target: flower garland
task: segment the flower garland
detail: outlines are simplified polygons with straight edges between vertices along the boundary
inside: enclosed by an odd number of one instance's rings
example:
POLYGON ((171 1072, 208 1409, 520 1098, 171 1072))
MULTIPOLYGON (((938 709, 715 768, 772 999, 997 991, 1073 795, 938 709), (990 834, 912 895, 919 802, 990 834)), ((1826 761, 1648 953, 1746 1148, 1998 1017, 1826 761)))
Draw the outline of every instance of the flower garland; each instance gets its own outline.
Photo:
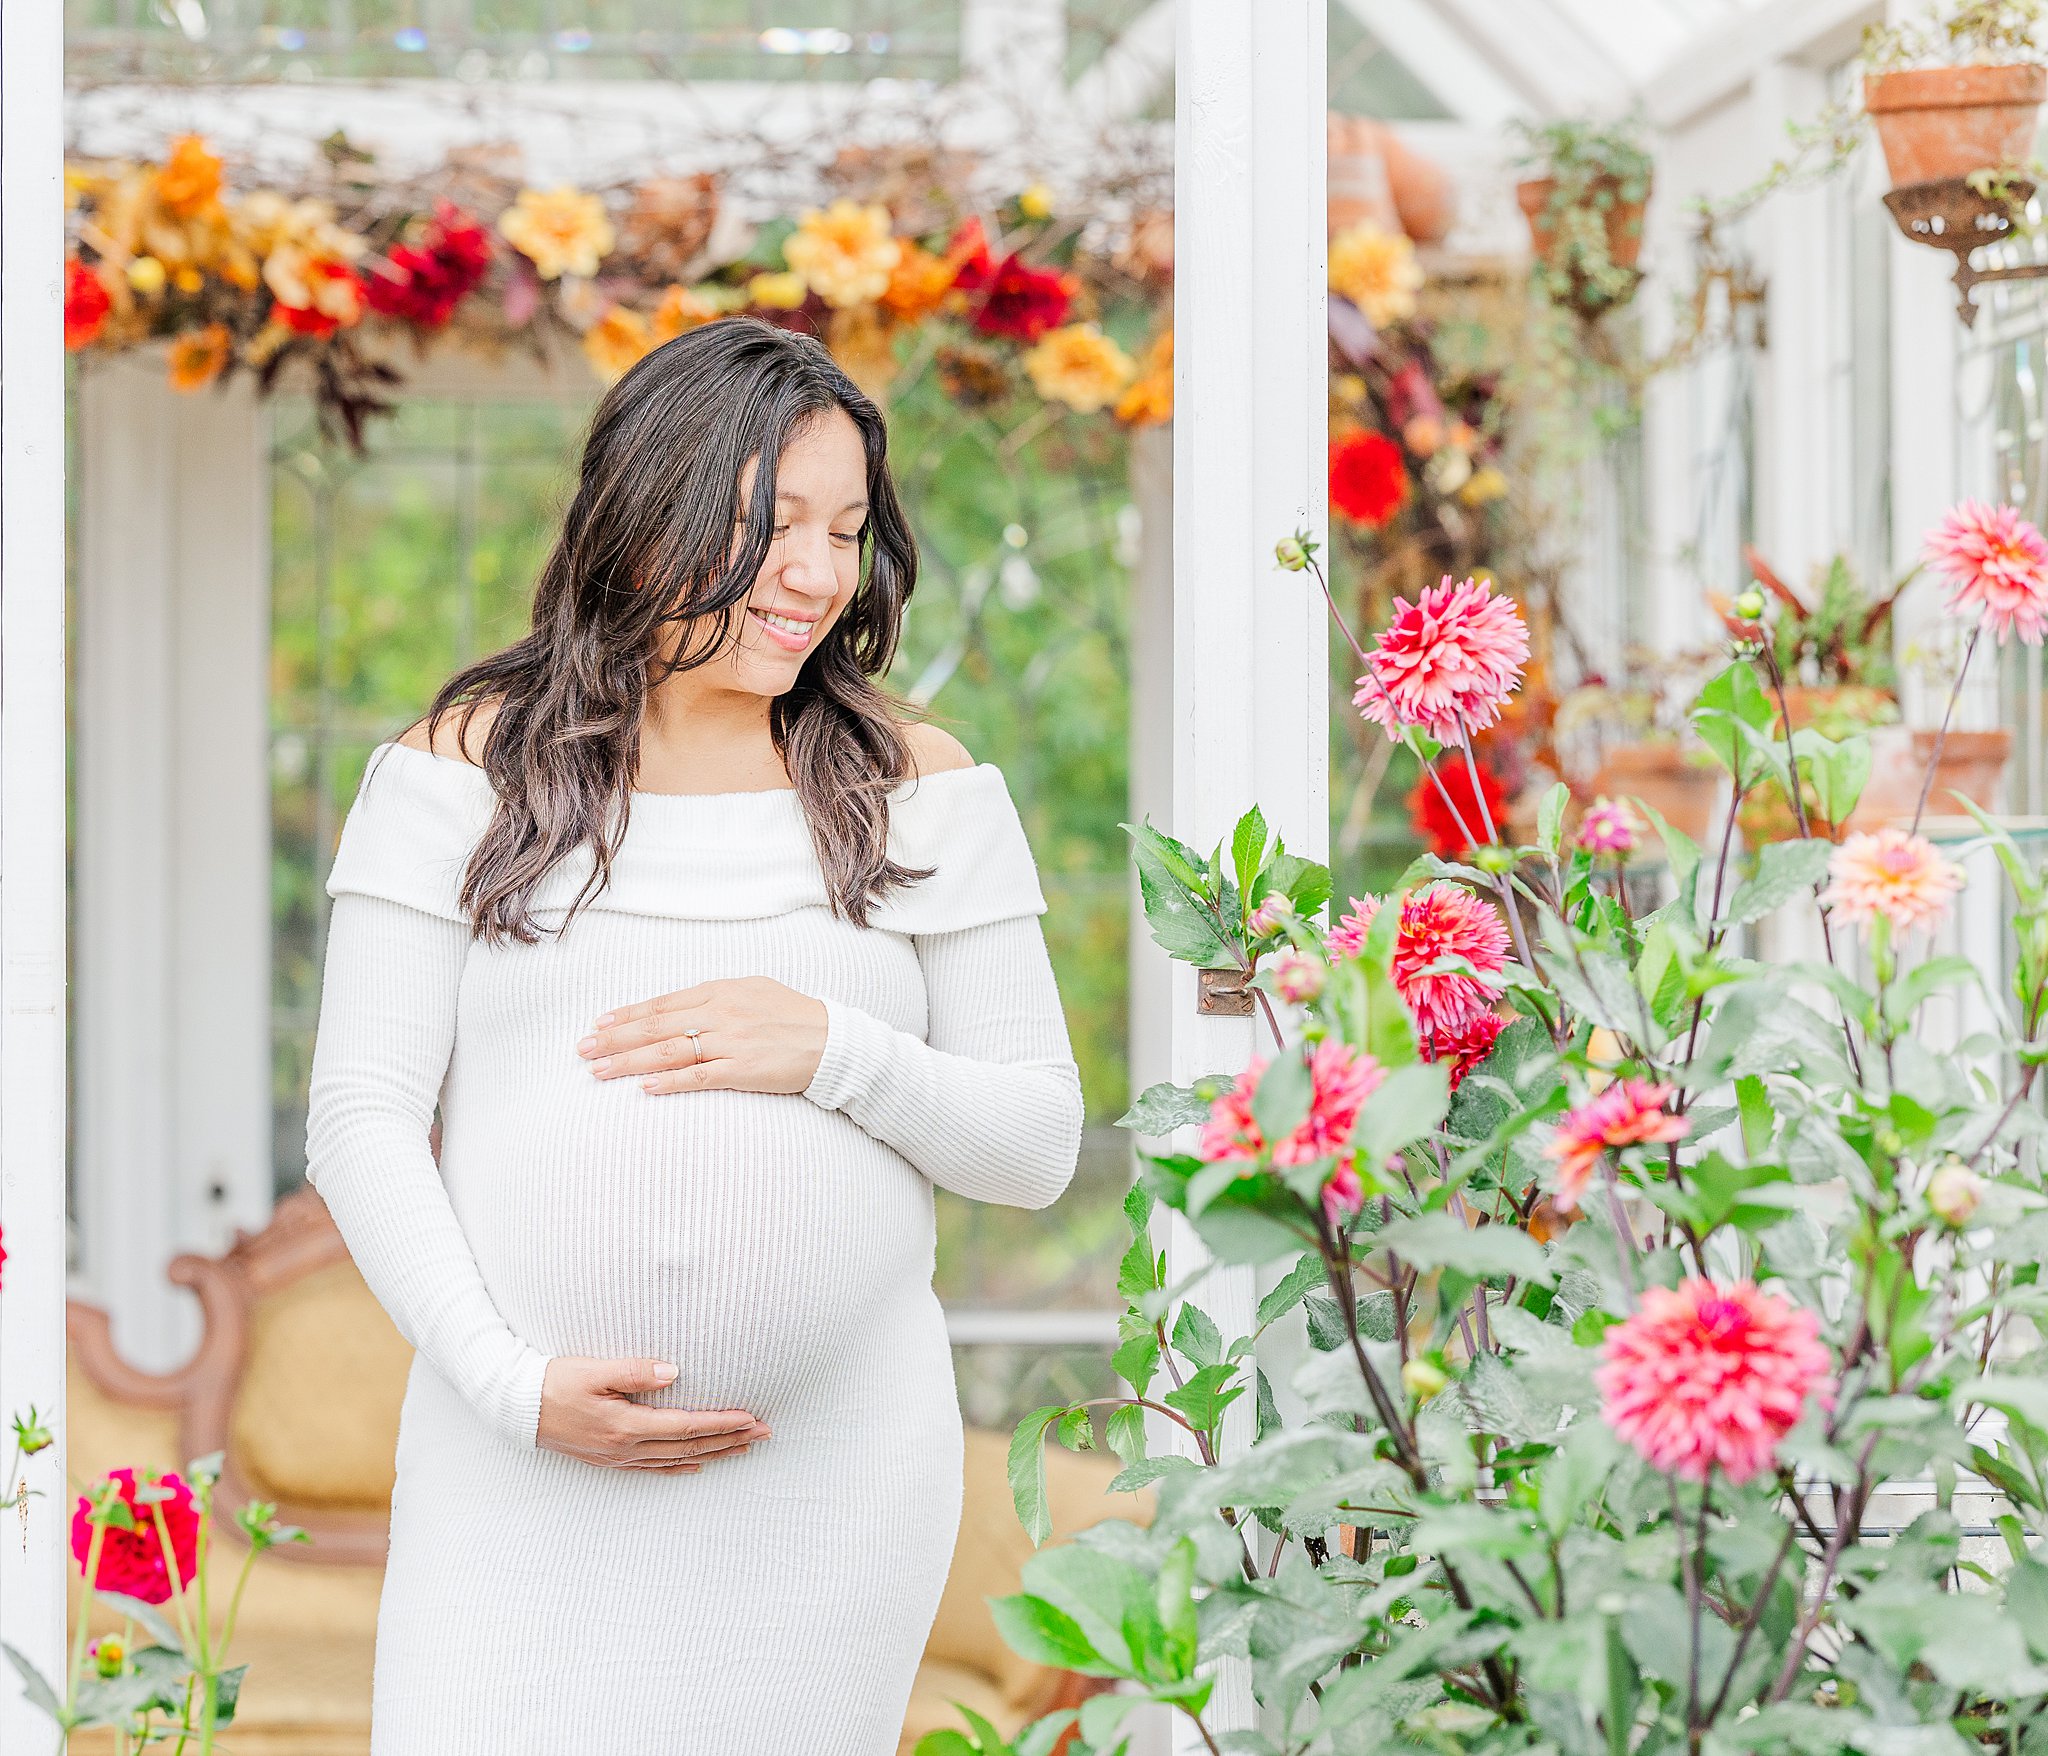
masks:
POLYGON ((1033 185, 988 216, 967 211, 935 224, 927 202, 904 223, 886 204, 843 197, 760 226, 735 216, 713 176, 656 177, 611 191, 529 186, 515 176, 458 163, 423 191, 378 187, 362 152, 341 141, 323 146, 338 175, 317 191, 233 190, 224 161, 198 136, 182 136, 159 161, 67 162, 66 348, 110 352, 168 340, 170 384, 192 392, 245 368, 267 392, 291 359, 309 364, 322 412, 359 445, 365 417, 391 408, 390 341, 409 340, 418 354, 446 336, 493 353, 516 344, 546 356, 550 338, 572 339, 600 382, 613 382, 649 351, 689 329, 739 313, 818 334, 870 394, 886 395, 906 359, 933 366, 947 391, 969 408, 1030 396, 1052 414, 1103 415, 1128 427, 1163 423, 1172 412, 1172 350, 1164 294, 1170 283, 1170 216, 1140 214, 1117 261, 1084 254, 1049 190, 1033 185), (1150 334, 1137 355, 1117 338, 1150 334))

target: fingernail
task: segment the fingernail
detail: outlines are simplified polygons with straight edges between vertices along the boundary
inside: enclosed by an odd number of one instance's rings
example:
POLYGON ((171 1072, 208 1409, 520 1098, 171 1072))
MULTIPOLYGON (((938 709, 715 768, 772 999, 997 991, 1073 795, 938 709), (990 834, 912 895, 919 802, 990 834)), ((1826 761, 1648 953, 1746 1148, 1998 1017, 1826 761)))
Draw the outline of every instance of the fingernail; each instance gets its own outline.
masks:
POLYGON ((678 1367, 669 1363, 661 1363, 656 1366, 654 1374, 660 1383, 665 1385, 673 1381, 678 1374, 678 1367))
POLYGON ((612 1065, 610 1057, 602 1057, 589 1064, 594 1075, 600 1075, 608 1071, 612 1065))
POLYGON ((578 1052, 586 1055, 592 1052, 596 1046, 597 1040, 595 1036, 588 1036, 577 1043, 578 1052))
POLYGON ((594 1028, 601 1029, 611 1024, 615 1017, 615 1013, 607 1012, 597 1018, 594 1022, 594 1028))

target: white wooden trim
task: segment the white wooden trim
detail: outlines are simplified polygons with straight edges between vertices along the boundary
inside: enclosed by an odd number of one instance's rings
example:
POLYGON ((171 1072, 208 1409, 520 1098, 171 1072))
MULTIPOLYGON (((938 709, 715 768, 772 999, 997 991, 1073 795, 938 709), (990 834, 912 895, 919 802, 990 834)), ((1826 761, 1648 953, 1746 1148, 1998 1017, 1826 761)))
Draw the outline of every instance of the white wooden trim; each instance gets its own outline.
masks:
POLYGON ((1531 101, 1476 50, 1466 36, 1452 26, 1423 0, 1340 0, 1343 5, 1415 79, 1464 124, 1492 129, 1532 112, 1531 101))
MULTIPOLYGON (((16 5, 0 10, 0 521, 0 1222, 9 1254, 0 1288, 0 1421, 33 1403, 59 1442, 27 1463, 27 1522, 5 1509, 0 1539, 0 1635, 51 1680, 61 1680, 64 1659, 66 1539, 70 1508, 64 1470, 65 1094, 65 767, 64 392, 62 334, 62 11, 54 5, 16 5)), ((0 1692, 0 1749, 50 1748, 55 1731, 11 1680, 0 1692)))
POLYGON ((164 1277, 169 1260, 183 1250, 219 1253, 239 1227, 258 1229, 271 1212, 268 763, 269 491, 266 413, 246 378, 197 396, 170 390, 158 351, 89 363, 81 388, 76 735, 77 1129, 82 1290, 111 1311, 117 1342, 136 1364, 161 1371, 181 1362, 199 1338, 196 1302, 164 1277))
MULTIPOLYGON (((1326 531, 1326 0, 1265 0, 1255 11, 1234 0, 1182 0, 1177 41, 1174 542, 1173 834, 1206 850, 1256 801, 1295 851, 1323 858, 1328 832, 1327 638, 1322 603, 1302 579, 1276 570, 1272 546, 1300 526, 1326 531)), ((1175 965, 1171 1019, 1174 1079, 1242 1068, 1256 1048, 1251 1021, 1197 1016, 1193 968, 1175 965)), ((1199 1300, 1229 1336, 1249 1333, 1258 1285, 1249 1269, 1216 1269, 1203 1284, 1199 1300)), ((1223 1666, 1208 1722, 1216 1731, 1252 1727, 1254 1710, 1242 1667, 1223 1666)), ((1205 1261, 1198 1238, 1177 1217, 1163 1239, 1174 1279, 1205 1261)), ((1250 1416, 1242 1398, 1225 1423, 1226 1449, 1246 1442, 1250 1416)))
POLYGON ((1822 68, 1852 53, 1864 27, 1885 16, 1885 0, 1774 0, 1747 11, 1707 40, 1691 42, 1642 86, 1649 117, 1660 127, 1675 129, 1741 91, 1760 69, 1776 61, 1791 60, 1822 68))

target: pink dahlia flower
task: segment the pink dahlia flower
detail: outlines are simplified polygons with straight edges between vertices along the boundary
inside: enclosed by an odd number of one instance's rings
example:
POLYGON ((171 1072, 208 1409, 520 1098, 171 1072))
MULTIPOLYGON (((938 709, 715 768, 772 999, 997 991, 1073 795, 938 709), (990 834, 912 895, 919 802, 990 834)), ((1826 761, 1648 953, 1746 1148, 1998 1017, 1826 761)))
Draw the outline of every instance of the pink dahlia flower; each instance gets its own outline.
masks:
MULTIPOLYGON (((1459 972, 1424 973, 1443 957, 1462 957, 1481 975, 1495 974, 1506 966, 1510 942, 1506 925, 1496 908, 1452 882, 1436 882, 1407 895, 1397 933, 1391 973, 1396 986, 1424 1036, 1454 1040, 1494 1005, 1495 992, 1475 976, 1459 972)), ((1332 956, 1356 956, 1362 948, 1380 903, 1376 897, 1351 898, 1349 911, 1326 936, 1332 956)))
MULTIPOLYGON (((1310 1059, 1311 1097, 1308 1113, 1289 1135, 1272 1146, 1272 1160, 1279 1165, 1301 1164, 1340 1151, 1347 1144, 1361 1107, 1385 1076, 1376 1058, 1333 1038, 1318 1043, 1310 1059)), ((1267 1145, 1252 1113, 1252 1099, 1267 1061, 1255 1058, 1230 1089, 1215 1099, 1199 1139, 1197 1153, 1206 1161, 1256 1157, 1267 1145)))
POLYGON ((1283 894, 1275 892, 1264 897, 1248 916, 1247 929, 1250 936, 1255 939, 1267 937, 1278 931, 1285 914, 1292 907, 1289 898, 1283 894))
POLYGON ((1578 847, 1595 854, 1606 854, 1624 857, 1636 850, 1640 835, 1640 826, 1634 813, 1626 803, 1601 796, 1583 813, 1577 836, 1578 847))
POLYGON ((1777 1444, 1799 1420, 1809 1395, 1832 1407, 1831 1356, 1818 1338, 1818 1317, 1744 1281, 1732 1285, 1694 1277, 1674 1289, 1650 1287, 1635 1314, 1607 1332, 1596 1378, 1607 1423, 1657 1469, 1701 1482, 1717 1467, 1732 1483, 1741 1484, 1770 1466, 1777 1444))
POLYGON ((1326 1220, 1333 1230, 1340 1230, 1362 1211, 1364 1199, 1363 1186, 1355 1165, 1348 1160, 1338 1164, 1324 1182, 1321 1193, 1321 1203, 1326 1220))
POLYGON ((1303 1004, 1317 997, 1322 990, 1326 977, 1326 965, 1311 955, 1299 950, 1290 950, 1277 959, 1274 966, 1274 988, 1282 999, 1293 1004, 1303 1004))
MULTIPOLYGON (((134 1517, 133 1530, 109 1525, 104 1532, 94 1585, 99 1590, 121 1593, 151 1604, 165 1603, 175 1594, 151 1504, 138 1504, 135 1497, 138 1486, 155 1485, 171 1491, 172 1498, 160 1503, 166 1532, 170 1540, 179 1590, 192 1583, 195 1568, 199 1518, 190 1488, 176 1473, 148 1476, 139 1484, 132 1468, 112 1470, 108 1479, 119 1486, 119 1496, 134 1517)), ((82 1570, 86 1564, 93 1534, 92 1498, 80 1495, 71 1525, 71 1551, 82 1570)))
POLYGON ((2026 644, 2041 645, 2048 622, 2048 539, 2013 507, 1966 500, 1955 506, 1925 540, 1922 560, 1946 577, 1952 588, 1947 607, 1976 609, 2002 645, 2017 631, 2026 644))
POLYGON ((1830 856, 1829 881, 1819 900, 1851 922, 1866 922, 1882 914, 1899 933, 1935 924, 1946 911, 1950 898, 1961 886, 1964 875, 1925 838, 1891 827, 1871 833, 1854 833, 1830 856))
POLYGON ((1396 614, 1371 655, 1352 702, 1366 718, 1389 729, 1412 725, 1445 743, 1457 742, 1461 727, 1473 733, 1496 724, 1500 709, 1517 686, 1530 651, 1526 626, 1514 601, 1469 578, 1455 585, 1447 574, 1437 587, 1425 589, 1414 604, 1396 599, 1396 614))
POLYGON ((1665 1143, 1685 1138, 1691 1124, 1663 1109, 1673 1092, 1670 1086, 1632 1079, 1615 1081, 1587 1102, 1565 1114, 1544 1151, 1556 1162, 1554 1205, 1562 1213, 1576 1210, 1605 1150, 1638 1144, 1665 1143))
POLYGON ((1495 1012, 1487 1011, 1476 1014, 1455 1032, 1422 1035, 1419 1046, 1425 1060, 1448 1065, 1450 1091, 1456 1092, 1466 1074, 1483 1062, 1491 1052, 1507 1021, 1495 1012))

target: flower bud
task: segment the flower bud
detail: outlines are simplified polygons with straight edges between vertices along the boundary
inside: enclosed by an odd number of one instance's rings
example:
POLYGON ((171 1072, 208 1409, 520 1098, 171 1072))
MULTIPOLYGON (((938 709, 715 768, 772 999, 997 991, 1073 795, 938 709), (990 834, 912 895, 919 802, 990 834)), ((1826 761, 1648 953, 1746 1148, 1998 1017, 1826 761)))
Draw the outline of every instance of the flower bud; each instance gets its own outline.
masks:
POLYGON ((1284 1000, 1292 1004, 1304 1004, 1316 998, 1323 989, 1327 968, 1320 959, 1299 950, 1290 950, 1277 960, 1274 969, 1274 991, 1284 1000))
POLYGON ((1332 1229, 1340 1229, 1354 1219, 1362 1209, 1364 1200, 1363 1185, 1354 1164, 1347 1159, 1336 1166, 1325 1181, 1320 1195, 1325 1216, 1332 1229))
POLYGON ((1979 1209, 1986 1187, 1984 1179, 1959 1158, 1951 1155, 1934 1173, 1926 1190, 1929 1208, 1948 1226, 1958 1228, 1964 1227, 1979 1209))
POLYGON ((1513 848, 1497 845, 1488 845, 1475 850, 1471 856, 1474 864, 1481 870, 1495 876, 1504 876, 1513 872, 1517 863, 1517 854, 1513 848))
POLYGON ((1447 1372, 1433 1360, 1423 1355, 1408 1360, 1402 1367, 1401 1379, 1404 1390, 1418 1404, 1427 1402, 1440 1393, 1449 1382, 1447 1372))
POLYGON ((138 255, 130 260, 126 269, 126 277, 132 289, 146 297, 160 293, 167 283, 168 273, 162 261, 151 255, 138 255))
POLYGON ((18 1448, 24 1457, 36 1454, 53 1444, 54 1436, 48 1427, 39 1422, 32 1407, 28 1416, 15 1415, 13 1424, 18 1448))
POLYGON ((1762 591, 1753 587, 1738 595, 1734 602, 1734 610, 1737 617, 1747 623, 1758 623, 1765 613, 1766 601, 1762 591))
POLYGON ((1249 936, 1256 939, 1268 937, 1278 931, 1286 915, 1291 909, 1290 899, 1283 893, 1269 892, 1249 916, 1247 926, 1249 936))
POLYGON ((1041 220, 1050 217, 1054 210, 1055 200, 1051 187, 1042 182, 1035 182, 1021 191, 1017 199, 1020 210, 1026 219, 1041 220))
POLYGON ((120 1677, 125 1670, 127 1657, 125 1644, 120 1635, 110 1633, 99 1638, 88 1649, 99 1678, 110 1679, 120 1677))
POLYGON ((1302 542, 1296 536, 1280 539, 1275 548, 1276 561, 1281 569, 1298 572, 1304 570, 1308 563, 1308 554, 1302 542))

